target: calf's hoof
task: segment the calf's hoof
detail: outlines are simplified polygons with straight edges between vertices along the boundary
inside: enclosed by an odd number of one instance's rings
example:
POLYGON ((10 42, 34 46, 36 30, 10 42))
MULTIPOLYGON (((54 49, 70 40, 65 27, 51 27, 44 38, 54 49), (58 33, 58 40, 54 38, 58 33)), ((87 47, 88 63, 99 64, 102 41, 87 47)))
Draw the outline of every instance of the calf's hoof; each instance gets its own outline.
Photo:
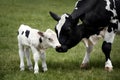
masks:
POLYGON ((113 68, 111 67, 105 67, 105 70, 109 72, 113 71, 113 68))
POLYGON ((45 72, 49 69, 45 68, 41 71, 44 72, 45 72))
POLYGON ((24 71, 26 69, 24 68, 20 68, 20 71, 24 71))
POLYGON ((40 72, 38 71, 34 71, 34 74, 38 74, 40 72))
POLYGON ((28 66, 29 70, 32 71, 33 70, 33 66, 28 66))
POLYGON ((82 63, 80 66, 81 69, 87 69, 88 67, 88 63, 82 63))

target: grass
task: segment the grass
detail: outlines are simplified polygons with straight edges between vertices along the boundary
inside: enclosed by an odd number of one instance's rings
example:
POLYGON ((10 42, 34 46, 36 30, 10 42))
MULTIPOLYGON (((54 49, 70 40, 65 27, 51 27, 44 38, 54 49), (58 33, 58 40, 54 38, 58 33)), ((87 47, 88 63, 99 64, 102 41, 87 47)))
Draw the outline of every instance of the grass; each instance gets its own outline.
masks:
POLYGON ((20 24, 26 24, 42 31, 44 31, 48 28, 50 28, 54 30, 54 27, 56 23, 49 15, 49 11, 52 11, 57 13, 60 15, 67 12, 68 13, 72 12, 74 5, 77 0, 68 0, 70 1, 64 0, 0 0, 0 80, 119 80, 120 72, 120 62, 119 58, 120 46, 119 48, 120 40, 120 36, 118 35, 116 36, 111 54, 111 58, 113 63, 114 69, 114 71, 110 72, 106 72, 104 69, 104 65, 105 59, 104 55, 101 50, 102 40, 100 40, 98 44, 95 46, 94 50, 91 55, 90 63, 89 64, 90 66, 88 70, 84 70, 80 69, 80 65, 84 56, 85 50, 83 43, 78 44, 78 45, 70 50, 66 53, 59 53, 57 52, 53 49, 49 49, 46 51, 47 55, 47 59, 48 71, 44 73, 41 72, 41 61, 39 62, 40 72, 39 74, 35 75, 30 71, 29 71, 26 66, 26 70, 24 72, 20 72, 19 67, 18 44, 17 46, 17 30, 20 24))

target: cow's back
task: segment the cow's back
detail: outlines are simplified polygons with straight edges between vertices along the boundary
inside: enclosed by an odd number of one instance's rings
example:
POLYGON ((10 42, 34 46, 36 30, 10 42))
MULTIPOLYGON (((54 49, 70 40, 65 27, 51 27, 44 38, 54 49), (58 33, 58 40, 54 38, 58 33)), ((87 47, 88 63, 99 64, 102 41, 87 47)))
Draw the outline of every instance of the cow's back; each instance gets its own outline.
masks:
POLYGON ((32 28, 26 25, 22 24, 22 26, 21 24, 18 30, 19 34, 18 35, 18 42, 23 45, 30 46, 31 45, 35 45, 39 44, 39 38, 40 36, 38 34, 39 30, 35 29, 32 28))

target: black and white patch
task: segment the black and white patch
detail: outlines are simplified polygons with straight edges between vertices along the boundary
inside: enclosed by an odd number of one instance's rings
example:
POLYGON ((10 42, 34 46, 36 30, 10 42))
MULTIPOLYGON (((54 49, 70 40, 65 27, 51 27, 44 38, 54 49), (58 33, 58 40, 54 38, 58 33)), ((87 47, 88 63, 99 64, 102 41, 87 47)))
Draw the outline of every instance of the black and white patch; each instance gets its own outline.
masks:
POLYGON ((64 24, 66 20, 66 17, 70 17, 66 14, 65 14, 61 16, 61 18, 56 26, 56 27, 57 32, 58 38, 62 27, 64 24))

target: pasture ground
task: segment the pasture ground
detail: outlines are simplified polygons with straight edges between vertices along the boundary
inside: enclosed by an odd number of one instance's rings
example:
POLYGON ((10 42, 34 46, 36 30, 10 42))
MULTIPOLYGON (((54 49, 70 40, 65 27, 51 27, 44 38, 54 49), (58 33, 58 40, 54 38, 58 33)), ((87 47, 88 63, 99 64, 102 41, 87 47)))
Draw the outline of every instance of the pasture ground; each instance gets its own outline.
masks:
MULTIPOLYGON (((80 69, 80 65, 84 56, 85 50, 84 44, 82 42, 75 47, 70 50, 66 53, 59 53, 54 50, 55 49, 48 49, 46 53, 48 69, 48 71, 44 73, 41 72, 41 61, 39 61, 40 73, 36 75, 32 73, 34 72, 33 71, 29 71, 26 65, 26 70, 22 72, 19 69, 19 58, 18 54, 17 35, 17 30, 20 24, 26 24, 34 28, 36 28, 42 31, 44 31, 48 28, 50 28, 54 30, 54 27, 56 23, 49 15, 49 11, 52 11, 57 13, 60 15, 67 12, 68 13, 72 12, 74 5, 77 0, 28 0, 0 0, 0 80, 120 80, 120 35, 117 35, 114 42, 113 47, 111 54, 111 58, 113 63, 114 69, 112 72, 108 72, 104 70, 104 65, 105 59, 104 55, 101 50, 102 40, 102 38, 95 47, 91 55, 90 64, 89 62, 90 67, 86 70, 84 70, 80 69)), ((32 59, 32 54, 31 57, 32 59)), ((32 61, 33 63, 33 58, 32 61)))

